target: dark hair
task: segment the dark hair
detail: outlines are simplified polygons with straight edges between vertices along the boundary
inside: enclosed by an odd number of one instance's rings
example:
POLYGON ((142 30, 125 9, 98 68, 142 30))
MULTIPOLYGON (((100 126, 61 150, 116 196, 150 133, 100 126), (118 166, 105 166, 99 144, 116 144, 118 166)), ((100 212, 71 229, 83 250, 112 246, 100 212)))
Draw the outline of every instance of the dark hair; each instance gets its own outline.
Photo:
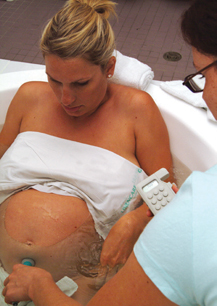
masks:
POLYGON ((182 16, 181 25, 182 34, 185 41, 190 45, 194 47, 201 53, 205 55, 210 55, 216 57, 217 55, 217 0, 195 0, 188 10, 186 10, 182 16))

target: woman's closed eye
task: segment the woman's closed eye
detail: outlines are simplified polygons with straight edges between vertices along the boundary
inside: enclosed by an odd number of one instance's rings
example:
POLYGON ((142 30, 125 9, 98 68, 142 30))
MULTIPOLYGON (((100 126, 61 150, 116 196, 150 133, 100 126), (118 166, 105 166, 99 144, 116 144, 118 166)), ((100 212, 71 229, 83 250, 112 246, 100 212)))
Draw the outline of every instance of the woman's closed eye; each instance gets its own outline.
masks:
POLYGON ((58 84, 60 84, 62 83, 58 81, 49 76, 48 76, 50 80, 51 81, 58 84))
MULTIPOLYGON (((87 85, 89 82, 89 80, 85 80, 87 81, 80 81, 71 83, 71 85, 80 86, 82 87, 83 86, 87 85)), ((63 84, 59 81, 54 79, 50 76, 48 75, 50 81, 57 84, 63 84)))
POLYGON ((88 80, 84 82, 76 82, 75 84, 79 86, 84 86, 88 84, 89 82, 89 80, 88 80))

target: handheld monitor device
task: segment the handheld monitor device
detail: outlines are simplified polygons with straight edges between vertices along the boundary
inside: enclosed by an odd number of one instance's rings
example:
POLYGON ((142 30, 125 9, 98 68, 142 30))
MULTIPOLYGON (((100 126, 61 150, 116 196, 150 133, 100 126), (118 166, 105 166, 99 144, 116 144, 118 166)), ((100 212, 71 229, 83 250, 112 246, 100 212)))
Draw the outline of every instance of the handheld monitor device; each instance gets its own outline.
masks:
POLYGON ((136 187, 139 193, 153 214, 155 215, 164 207, 171 201, 175 194, 175 193, 172 189, 172 184, 168 182, 169 183, 167 183, 163 181, 169 177, 169 172, 164 168, 162 168, 156 172, 148 177, 137 185, 136 187))

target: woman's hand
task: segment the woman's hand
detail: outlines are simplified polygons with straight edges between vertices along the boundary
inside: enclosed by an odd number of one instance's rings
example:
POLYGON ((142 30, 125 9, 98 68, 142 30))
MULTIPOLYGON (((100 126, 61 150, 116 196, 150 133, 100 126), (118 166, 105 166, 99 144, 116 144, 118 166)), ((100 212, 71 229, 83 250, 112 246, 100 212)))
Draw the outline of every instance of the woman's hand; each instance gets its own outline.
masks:
POLYGON ((111 267, 113 267, 118 264, 124 264, 127 260, 133 249, 134 245, 145 226, 148 223, 149 219, 146 215, 147 213, 147 207, 145 204, 135 210, 128 213, 119 219, 110 231, 103 245, 100 261, 103 266, 108 265, 111 267))

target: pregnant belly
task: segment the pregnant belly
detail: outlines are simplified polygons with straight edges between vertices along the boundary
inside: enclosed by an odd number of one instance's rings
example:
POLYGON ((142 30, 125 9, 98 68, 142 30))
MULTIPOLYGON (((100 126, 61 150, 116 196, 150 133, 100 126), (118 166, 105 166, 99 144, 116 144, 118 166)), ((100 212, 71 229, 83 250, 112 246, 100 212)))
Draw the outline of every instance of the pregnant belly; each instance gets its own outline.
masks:
POLYGON ((0 205, 0 259, 6 271, 10 273, 14 264, 19 263, 25 258, 32 258, 35 262, 36 266, 46 269, 52 274, 55 281, 65 276, 74 278, 78 272, 82 274, 88 273, 88 267, 98 263, 102 244, 102 238, 96 233, 93 220, 90 214, 85 202, 77 198, 43 193, 32 189, 17 193, 0 205))
POLYGON ((85 202, 80 199, 74 197, 45 193, 44 193, 32 189, 20 192, 11 197, 8 203, 5 215, 5 227, 9 235, 16 240, 23 243, 46 246, 52 245, 62 240, 72 233, 85 222, 89 215, 89 211, 85 202))

